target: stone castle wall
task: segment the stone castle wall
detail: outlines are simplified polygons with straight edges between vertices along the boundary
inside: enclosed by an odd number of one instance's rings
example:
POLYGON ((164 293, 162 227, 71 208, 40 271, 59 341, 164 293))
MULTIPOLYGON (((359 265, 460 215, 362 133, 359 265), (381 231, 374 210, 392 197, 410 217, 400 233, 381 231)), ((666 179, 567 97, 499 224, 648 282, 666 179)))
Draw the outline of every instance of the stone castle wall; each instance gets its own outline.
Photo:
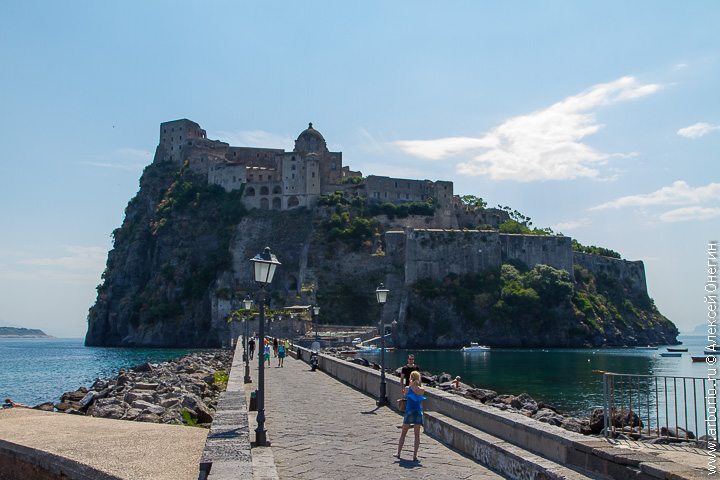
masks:
POLYGON ((519 261, 531 268, 539 264, 543 264, 568 271, 573 276, 573 254, 570 237, 558 236, 543 236, 500 234, 499 239, 501 246, 503 262, 512 261, 519 261))
POLYGON ((578 252, 573 252, 573 257, 574 263, 595 273, 602 273, 622 283, 627 283, 635 290, 641 291, 647 294, 647 288, 644 264, 642 261, 630 261, 597 255, 578 252))

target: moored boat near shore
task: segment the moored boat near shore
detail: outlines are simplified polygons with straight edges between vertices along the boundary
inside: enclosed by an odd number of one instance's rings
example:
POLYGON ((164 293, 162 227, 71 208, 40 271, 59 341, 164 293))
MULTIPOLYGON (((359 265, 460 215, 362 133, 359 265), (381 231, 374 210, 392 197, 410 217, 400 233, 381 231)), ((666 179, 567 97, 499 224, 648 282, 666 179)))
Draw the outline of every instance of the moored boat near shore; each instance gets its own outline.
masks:
POLYGON ((470 346, 468 347, 463 347, 461 350, 464 352, 480 352, 489 351, 490 347, 485 346, 481 346, 478 342, 471 342, 470 346))
POLYGON ((667 350, 669 352, 688 352, 688 348, 687 347, 679 348, 668 347, 667 350))
POLYGON ((653 346, 647 345, 649 346, 638 346, 634 348, 637 350, 658 350, 658 348, 657 346, 653 346))
POLYGON ((678 352, 664 352, 659 354, 662 357, 681 357, 682 355, 682 353, 678 352))

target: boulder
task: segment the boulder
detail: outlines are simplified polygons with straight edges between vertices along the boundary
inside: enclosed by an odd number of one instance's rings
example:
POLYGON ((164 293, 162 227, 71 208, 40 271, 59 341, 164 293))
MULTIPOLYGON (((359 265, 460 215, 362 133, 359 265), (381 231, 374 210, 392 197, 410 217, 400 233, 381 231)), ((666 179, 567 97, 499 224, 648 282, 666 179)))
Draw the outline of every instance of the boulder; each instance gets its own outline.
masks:
POLYGON ((695 435, 693 431, 688 431, 680 427, 675 426, 669 428, 661 427, 660 434, 662 436, 670 437, 674 437, 680 439, 695 439, 695 435))
POLYGON ((152 383, 136 382, 134 388, 134 389, 139 390, 156 390, 160 384, 156 383, 152 383))
POLYGON ((131 408, 127 410, 122 418, 124 420, 133 420, 137 419, 137 417, 143 413, 141 409, 133 408, 131 408))
POLYGON ((599 434, 605 427, 604 408, 597 408, 592 411, 589 422, 589 427, 592 434, 599 434))
POLYGON ((121 387, 130 382, 130 378, 127 374, 123 373, 119 375, 117 379, 116 384, 117 387, 121 387))
POLYGON ((45 411, 54 411, 55 407, 53 403, 51 402, 45 402, 32 407, 34 409, 45 411))
POLYGON ((189 394, 183 398, 182 407, 193 412, 199 423, 207 423, 212 422, 213 414, 203 401, 193 394, 189 394))
POLYGON ((89 414, 95 417, 107 418, 116 419, 121 419, 124 415, 126 410, 120 405, 109 405, 97 406, 97 401, 89 413, 89 414))
POLYGON ((60 411, 65 411, 70 409, 74 409, 79 410, 80 406, 78 402, 70 401, 64 401, 57 404, 55 404, 55 408, 60 411))
POLYGON ((131 407, 142 410, 145 413, 152 413, 157 415, 161 415, 165 413, 165 409, 161 406, 145 401, 141 400, 137 400, 131 403, 131 407))
POLYGON ((136 372, 153 372, 153 366, 149 363, 147 362, 140 365, 133 367, 132 370, 136 372))
POLYGON ((124 394, 124 401, 130 404, 134 402, 139 400, 147 402, 153 402, 153 395, 145 391, 140 391, 132 390, 124 394))
POLYGON ((156 414, 152 413, 143 413, 140 415, 135 419, 136 421, 152 423, 160 423, 161 419, 161 417, 156 414))
POLYGON ((468 388, 465 395, 466 397, 478 400, 485 403, 494 399, 498 396, 497 392, 488 389, 472 388, 468 388))
POLYGON ((168 399, 164 399, 159 402, 160 406, 161 406, 167 409, 180 404, 180 399, 178 398, 166 398, 168 399))
POLYGON ((533 418, 541 422, 551 424, 549 425, 561 426, 564 420, 564 417, 549 409, 544 408, 537 411, 533 418))
POLYGON ((514 398, 510 401, 510 405, 514 408, 521 410, 526 410, 530 411, 534 413, 539 409, 536 401, 526 393, 522 393, 514 398))
POLYGON ((98 392, 91 390, 79 401, 79 406, 80 404, 81 409, 86 410, 96 399, 98 392))

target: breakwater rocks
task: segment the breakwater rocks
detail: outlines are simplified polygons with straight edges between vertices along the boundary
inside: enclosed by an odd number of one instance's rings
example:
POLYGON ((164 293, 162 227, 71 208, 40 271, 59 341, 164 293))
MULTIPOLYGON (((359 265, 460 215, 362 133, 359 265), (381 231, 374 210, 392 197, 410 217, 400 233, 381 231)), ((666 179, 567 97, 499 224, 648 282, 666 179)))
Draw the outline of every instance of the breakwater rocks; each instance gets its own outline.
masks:
POLYGON ((58 404, 46 403, 33 408, 106 418, 170 424, 184 424, 207 427, 212 421, 219 395, 225 388, 232 359, 232 351, 214 351, 193 353, 175 360, 158 363, 147 363, 119 371, 118 375, 107 379, 97 379, 90 388, 82 387, 75 391, 65 392, 58 404))

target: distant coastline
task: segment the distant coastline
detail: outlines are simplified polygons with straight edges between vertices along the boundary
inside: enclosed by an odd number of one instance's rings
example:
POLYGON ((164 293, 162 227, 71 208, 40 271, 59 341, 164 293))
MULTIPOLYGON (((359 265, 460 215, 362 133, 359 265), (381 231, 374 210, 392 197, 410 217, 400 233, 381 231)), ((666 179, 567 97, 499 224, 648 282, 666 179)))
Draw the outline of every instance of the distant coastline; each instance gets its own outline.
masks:
POLYGON ((39 329, 30 329, 19 327, 0 327, 0 338, 55 338, 47 334, 39 329))

